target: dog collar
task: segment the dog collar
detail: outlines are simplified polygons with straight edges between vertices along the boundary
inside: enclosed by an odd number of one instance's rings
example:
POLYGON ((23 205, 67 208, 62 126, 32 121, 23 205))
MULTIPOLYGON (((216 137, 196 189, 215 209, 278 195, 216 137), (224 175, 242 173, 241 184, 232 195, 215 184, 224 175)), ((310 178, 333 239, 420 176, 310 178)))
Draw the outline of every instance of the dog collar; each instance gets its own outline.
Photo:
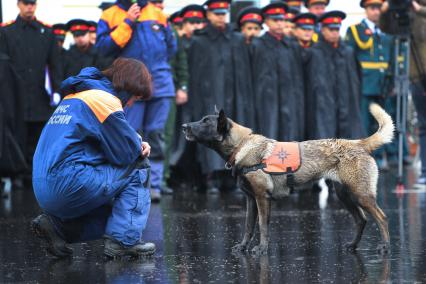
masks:
POLYGON ((228 160, 225 164, 225 169, 230 170, 235 166, 236 158, 237 155, 245 144, 252 134, 253 133, 250 133, 244 138, 242 140, 231 154, 230 158, 228 160))

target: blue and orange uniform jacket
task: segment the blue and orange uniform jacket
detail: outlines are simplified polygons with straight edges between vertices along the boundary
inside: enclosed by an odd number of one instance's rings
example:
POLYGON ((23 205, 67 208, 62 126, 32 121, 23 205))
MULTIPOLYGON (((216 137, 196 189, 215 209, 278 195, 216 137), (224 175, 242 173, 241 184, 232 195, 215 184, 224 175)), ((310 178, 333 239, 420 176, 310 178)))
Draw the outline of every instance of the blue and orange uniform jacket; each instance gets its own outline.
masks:
POLYGON ((92 166, 107 165, 119 168, 124 168, 134 162, 140 155, 142 139, 126 121, 122 106, 126 99, 115 92, 111 82, 96 68, 90 67, 82 70, 79 75, 69 78, 62 83, 61 92, 65 97, 47 123, 40 137, 34 157, 33 168, 33 179, 46 178, 51 173, 60 169, 68 170, 71 166, 80 165, 92 166))
POLYGON ((98 24, 97 33, 97 41, 96 45, 100 53, 108 56, 132 58, 142 61, 146 65, 152 76, 154 91, 153 97, 171 97, 175 96, 175 91, 172 72, 169 62, 174 56, 177 50, 177 44, 173 33, 167 21, 167 17, 160 9, 149 2, 142 8, 140 17, 134 23, 127 18, 127 8, 118 1, 115 5, 104 11, 98 24))

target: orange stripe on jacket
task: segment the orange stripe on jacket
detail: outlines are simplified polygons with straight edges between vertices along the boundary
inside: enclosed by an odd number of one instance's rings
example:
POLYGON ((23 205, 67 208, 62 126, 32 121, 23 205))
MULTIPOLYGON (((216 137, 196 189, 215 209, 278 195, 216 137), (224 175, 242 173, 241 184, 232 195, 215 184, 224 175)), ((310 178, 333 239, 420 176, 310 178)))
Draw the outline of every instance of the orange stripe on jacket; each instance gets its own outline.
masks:
POLYGON ((128 43, 132 36, 133 30, 125 21, 127 17, 127 12, 122 9, 117 5, 114 5, 102 13, 101 20, 105 21, 108 25, 111 30, 113 30, 110 35, 112 39, 119 47, 123 48, 128 43))
POLYGON ((64 100, 74 99, 78 99, 83 101, 92 111, 100 122, 102 123, 112 114, 119 111, 123 111, 121 102, 118 98, 111 94, 107 92, 100 90, 89 90, 69 95, 64 98, 64 100))
MULTIPOLYGON (((110 35, 112 39, 116 44, 122 48, 128 43, 132 36, 133 30, 125 21, 127 17, 127 11, 121 9, 118 5, 114 5, 108 9, 103 12, 101 19, 106 22, 111 30, 113 30, 110 35)), ((138 20, 139 22, 150 21, 154 21, 164 26, 167 26, 167 16, 163 12, 163 11, 151 3, 149 2, 146 7, 141 10, 141 14, 138 20)))
POLYGON ((141 10, 141 14, 138 20, 141 22, 148 21, 156 21, 157 23, 162 25, 166 27, 168 24, 167 17, 160 8, 156 7, 155 5, 150 2, 148 2, 147 6, 141 10))

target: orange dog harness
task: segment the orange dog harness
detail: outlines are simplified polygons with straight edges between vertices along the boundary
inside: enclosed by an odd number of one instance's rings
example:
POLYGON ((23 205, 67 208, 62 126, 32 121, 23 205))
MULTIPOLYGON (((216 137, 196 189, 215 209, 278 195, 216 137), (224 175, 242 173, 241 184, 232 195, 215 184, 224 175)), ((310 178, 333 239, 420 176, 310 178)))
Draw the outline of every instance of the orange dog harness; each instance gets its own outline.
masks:
POLYGON ((300 168, 301 164, 301 158, 299 144, 294 142, 277 142, 271 155, 261 162, 266 166, 263 169, 264 172, 271 174, 283 174, 294 173, 300 168))

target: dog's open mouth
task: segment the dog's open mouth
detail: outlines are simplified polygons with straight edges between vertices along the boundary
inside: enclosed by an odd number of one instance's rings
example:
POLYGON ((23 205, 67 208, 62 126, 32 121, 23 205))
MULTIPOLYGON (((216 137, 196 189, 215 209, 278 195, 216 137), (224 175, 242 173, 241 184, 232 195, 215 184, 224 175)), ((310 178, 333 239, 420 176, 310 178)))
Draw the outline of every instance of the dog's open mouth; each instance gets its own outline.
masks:
POLYGON ((186 140, 191 141, 195 141, 195 138, 192 134, 185 132, 184 131, 186 140))
POLYGON ((190 132, 188 129, 183 129, 183 133, 185 134, 185 139, 188 141, 194 141, 196 140, 194 135, 191 133, 190 132))

